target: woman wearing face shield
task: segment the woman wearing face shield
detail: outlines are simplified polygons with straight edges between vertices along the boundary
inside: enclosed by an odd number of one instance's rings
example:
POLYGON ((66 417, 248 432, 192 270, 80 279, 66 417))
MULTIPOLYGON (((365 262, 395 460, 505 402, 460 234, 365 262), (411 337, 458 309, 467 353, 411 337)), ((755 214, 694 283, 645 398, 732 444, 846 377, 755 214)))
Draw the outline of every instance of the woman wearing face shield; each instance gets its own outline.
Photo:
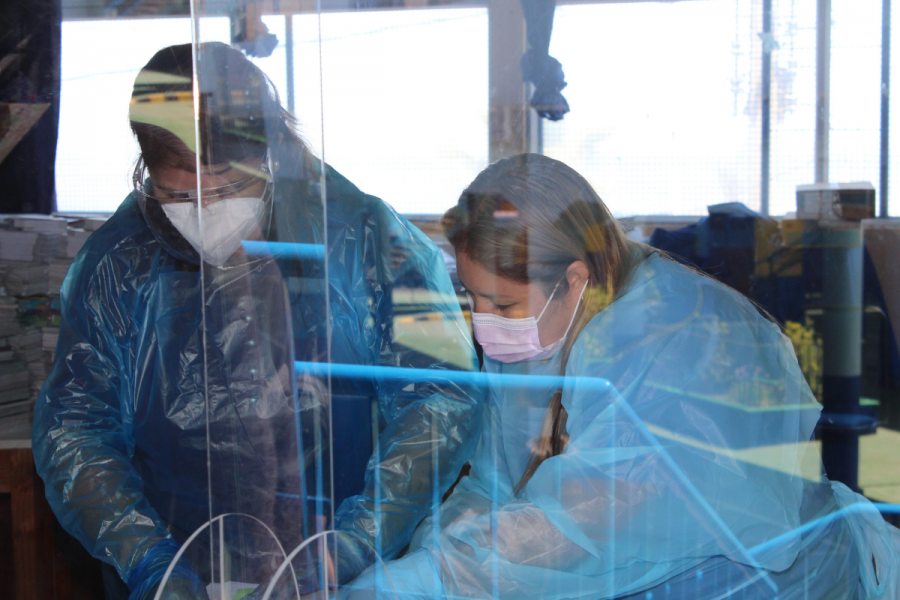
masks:
MULTIPOLYGON (((800 372, 793 350, 781 329, 740 294, 628 239, 588 182, 565 164, 539 155, 521 155, 499 161, 480 173, 444 218, 445 231, 456 252, 459 277, 472 301, 474 333, 485 352, 483 379, 488 388, 482 435, 468 474, 438 511, 417 529, 407 555, 387 565, 380 597, 542 599, 857 599, 898 597, 900 535, 864 497, 824 478, 812 437, 820 408, 800 372)), ((364 599, 379 574, 373 568, 351 585, 348 598, 364 599)))
MULTIPOLYGON (((381 201, 362 192, 306 150, 266 76, 237 50, 213 42, 197 47, 195 78, 191 45, 169 47, 156 54, 137 77, 130 109, 131 125, 142 151, 134 176, 134 190, 107 223, 90 238, 72 266, 62 289, 62 324, 55 364, 35 408, 34 452, 50 503, 63 526, 106 566, 107 597, 153 598, 174 555, 184 544, 190 559, 177 562, 162 597, 201 598, 211 579, 263 584, 290 550, 322 528, 336 529, 328 561, 343 581, 354 577, 377 557, 396 557, 427 510, 434 489, 447 490, 474 449, 481 410, 469 388, 440 378, 441 371, 470 368, 472 356, 456 307, 440 300, 454 294, 440 254, 429 240, 381 201), (326 505, 350 465, 336 464, 333 490, 329 473, 330 445, 360 432, 328 430, 332 399, 339 395, 377 399, 379 455, 370 462, 364 481, 337 507, 326 505), (438 337, 466 358, 452 363, 409 346, 394 323, 394 298, 407 287, 429 292, 423 310, 441 315, 438 337), (299 367, 329 361, 353 365, 434 369, 434 380, 414 385, 378 380, 332 381, 299 367), (212 517, 233 512, 250 516, 214 526, 225 546, 206 534, 185 542, 212 517), (194 136, 193 84, 200 92, 198 135, 194 136), (380 467, 399 462, 408 466, 403 472, 380 467), (228 556, 220 563, 210 560, 210 552, 228 556)), ((297 585, 306 592, 318 585, 324 567, 304 553, 294 563, 297 585)), ((345 402, 335 409, 334 420, 351 418, 361 405, 345 402)))

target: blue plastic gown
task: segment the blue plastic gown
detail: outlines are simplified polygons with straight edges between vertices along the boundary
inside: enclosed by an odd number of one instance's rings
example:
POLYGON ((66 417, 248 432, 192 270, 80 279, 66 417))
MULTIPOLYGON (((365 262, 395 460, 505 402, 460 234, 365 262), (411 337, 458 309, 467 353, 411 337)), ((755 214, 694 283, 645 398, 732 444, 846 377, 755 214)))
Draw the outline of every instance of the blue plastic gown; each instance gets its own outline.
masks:
MULTIPOLYGON (((393 588, 385 575, 372 568, 346 589, 348 597, 419 598, 507 598, 511 599, 618 598, 662 599, 773 598, 895 598, 898 575, 897 533, 868 501, 839 484, 820 481, 820 462, 811 438, 820 409, 802 376, 789 340, 738 293, 655 254, 638 266, 624 295, 592 319, 575 342, 567 367, 562 402, 566 410, 568 441, 562 454, 544 461, 519 495, 512 493, 527 464, 552 392, 500 381, 490 386, 482 436, 470 470, 438 512, 417 529, 408 555, 387 565, 393 588)), ((485 370, 496 374, 558 375, 559 355, 546 361, 503 364, 486 358, 485 370)))
MULTIPOLYGON (((46 495, 60 522, 95 556, 113 565, 132 589, 156 575, 132 572, 146 555, 170 554, 186 537, 214 515, 231 512, 251 513, 279 533, 287 550, 321 526, 314 513, 328 515, 329 445, 337 437, 361 437, 360 432, 324 431, 330 402, 337 420, 359 412, 371 416, 370 403, 353 403, 353 398, 378 399, 379 456, 361 460, 355 493, 338 508, 334 526, 361 544, 392 558, 403 548, 430 505, 434 489, 447 490, 473 452, 480 426, 481 404, 469 388, 440 380, 414 385, 374 380, 364 384, 335 381, 331 396, 325 380, 294 371, 295 360, 441 369, 471 369, 474 355, 440 252, 424 235, 377 198, 368 196, 327 167, 327 222, 323 216, 318 162, 308 157, 292 166, 282 155, 268 240, 292 244, 281 248, 325 249, 286 261, 263 257, 231 269, 204 268, 206 288, 201 296, 201 270, 168 244, 164 233, 150 227, 133 196, 127 198, 112 218, 89 239, 68 273, 62 291, 62 323, 55 364, 36 404, 33 444, 38 471, 46 483, 46 495), (426 320, 398 317, 398 300, 414 295, 416 314, 429 314, 426 320), (432 356, 414 341, 428 335, 445 354, 432 356), (202 346, 207 343, 209 367, 204 371, 202 346), (205 343, 201 327, 204 308, 207 328, 205 343), (208 411, 204 401, 204 385, 209 389, 208 411), (457 360, 446 361, 448 347, 457 360)), ((246 555, 270 551, 258 540, 241 540, 239 530, 228 544, 245 546, 246 555)), ((352 467, 337 463, 335 481, 352 467)))

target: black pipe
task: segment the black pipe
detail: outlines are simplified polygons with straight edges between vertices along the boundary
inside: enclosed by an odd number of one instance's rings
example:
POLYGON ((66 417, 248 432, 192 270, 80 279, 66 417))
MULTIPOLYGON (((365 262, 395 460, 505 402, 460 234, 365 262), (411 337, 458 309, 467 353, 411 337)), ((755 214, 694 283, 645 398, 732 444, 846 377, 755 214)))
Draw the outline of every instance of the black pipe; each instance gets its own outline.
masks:
POLYGON ((761 161, 760 184, 760 214, 769 215, 770 142, 771 100, 771 58, 772 46, 771 42, 772 22, 772 0, 763 0, 762 68, 762 101, 761 124, 761 161))
POLYGON ((891 26, 891 0, 882 0, 882 55, 881 88, 881 116, 880 167, 879 210, 879 217, 888 218, 889 155, 889 106, 891 26))

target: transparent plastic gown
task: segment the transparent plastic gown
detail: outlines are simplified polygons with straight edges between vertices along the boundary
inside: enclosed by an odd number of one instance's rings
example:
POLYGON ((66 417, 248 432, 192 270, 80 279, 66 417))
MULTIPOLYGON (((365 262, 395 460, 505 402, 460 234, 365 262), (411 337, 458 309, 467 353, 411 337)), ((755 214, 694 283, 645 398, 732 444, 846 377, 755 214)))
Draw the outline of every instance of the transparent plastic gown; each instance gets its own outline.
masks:
MULTIPOLYGON (((820 409, 801 374, 789 341, 741 295, 655 254, 639 265, 623 295, 588 324, 576 341, 567 367, 562 399, 569 439, 562 454, 545 460, 519 495, 513 490, 525 470, 554 386, 523 386, 517 375, 559 375, 558 355, 550 360, 503 364, 486 358, 489 390, 483 432, 469 476, 463 479, 440 511, 417 529, 408 555, 388 565, 393 586, 400 598, 639 598, 643 599, 788 598, 895 598, 898 573, 897 530, 886 524, 871 503, 842 485, 820 480, 819 456, 810 442, 820 409)), ((368 570, 346 594, 351 598, 368 598, 376 572, 368 570)), ((384 582, 382 597, 393 597, 393 589, 384 582)))
MULTIPOLYGON (((342 383, 343 393, 378 399, 378 453, 366 467, 366 488, 338 508, 334 525, 351 544, 348 572, 362 570, 375 548, 385 557, 396 556, 428 510, 435 489, 448 490, 477 442, 482 407, 470 387, 441 379, 439 371, 472 369, 474 355, 440 252, 426 237, 378 199, 364 194, 328 166, 323 183, 320 163, 301 149, 272 145, 275 172, 273 211, 258 257, 227 269, 204 268, 204 290, 196 253, 172 231, 150 227, 133 194, 88 241, 69 272, 62 291, 62 325, 55 364, 37 403, 33 447, 50 503, 61 522, 94 556, 112 564, 132 590, 158 582, 179 544, 214 515, 248 512, 278 533, 287 552, 315 531, 331 526, 321 495, 328 495, 328 448, 315 429, 327 427, 331 388, 320 373, 306 374, 301 365, 325 362, 432 369, 436 377, 414 385, 375 378, 342 383), (396 307, 401 289, 418 290, 417 310, 431 315, 427 335, 440 337, 443 351, 456 357, 451 361, 417 350, 413 338, 423 335, 415 318, 397 327, 396 307), (322 183, 327 188, 327 221, 322 206, 322 183), (201 348, 209 348, 206 370, 201 348), (209 432, 204 386, 208 389, 209 432)), ((225 536, 245 557, 273 552, 271 547, 237 526, 225 536)), ((210 581, 203 558, 182 579, 210 581)), ((237 571, 232 579, 264 584, 266 573, 237 571)), ((272 556, 268 573, 282 559, 272 556)))

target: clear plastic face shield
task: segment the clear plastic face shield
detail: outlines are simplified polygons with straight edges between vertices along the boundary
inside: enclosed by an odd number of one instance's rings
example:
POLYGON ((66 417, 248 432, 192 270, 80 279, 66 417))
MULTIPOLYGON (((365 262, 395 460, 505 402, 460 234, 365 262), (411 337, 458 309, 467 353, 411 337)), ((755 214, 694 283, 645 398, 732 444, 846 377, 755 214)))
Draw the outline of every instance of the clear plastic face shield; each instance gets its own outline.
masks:
MULTIPOLYGON (((270 161, 268 155, 255 169, 250 167, 254 161, 237 162, 201 171, 201 182, 213 180, 220 185, 199 189, 170 189, 153 183, 149 177, 149 170, 141 158, 135 169, 133 181, 138 200, 145 214, 154 214, 154 209, 161 209, 170 223, 191 246, 204 263, 221 268, 242 248, 242 240, 260 239, 271 223, 273 190, 270 161), (148 211, 147 202, 155 204, 148 211)), ((185 178, 183 173, 173 178, 182 182, 185 178)), ((160 173, 170 174, 170 170, 160 173)))
POLYGON ((166 189, 159 186, 154 186, 150 179, 149 170, 142 158, 138 160, 132 178, 134 189, 144 200, 149 199, 156 200, 162 204, 177 203, 196 203, 199 197, 209 204, 226 199, 241 197, 264 197, 268 191, 272 181, 270 160, 267 154, 255 169, 250 168, 241 163, 233 163, 220 170, 210 169, 212 173, 221 175, 222 170, 237 170, 235 181, 213 187, 197 189, 196 187, 179 190, 166 189))

